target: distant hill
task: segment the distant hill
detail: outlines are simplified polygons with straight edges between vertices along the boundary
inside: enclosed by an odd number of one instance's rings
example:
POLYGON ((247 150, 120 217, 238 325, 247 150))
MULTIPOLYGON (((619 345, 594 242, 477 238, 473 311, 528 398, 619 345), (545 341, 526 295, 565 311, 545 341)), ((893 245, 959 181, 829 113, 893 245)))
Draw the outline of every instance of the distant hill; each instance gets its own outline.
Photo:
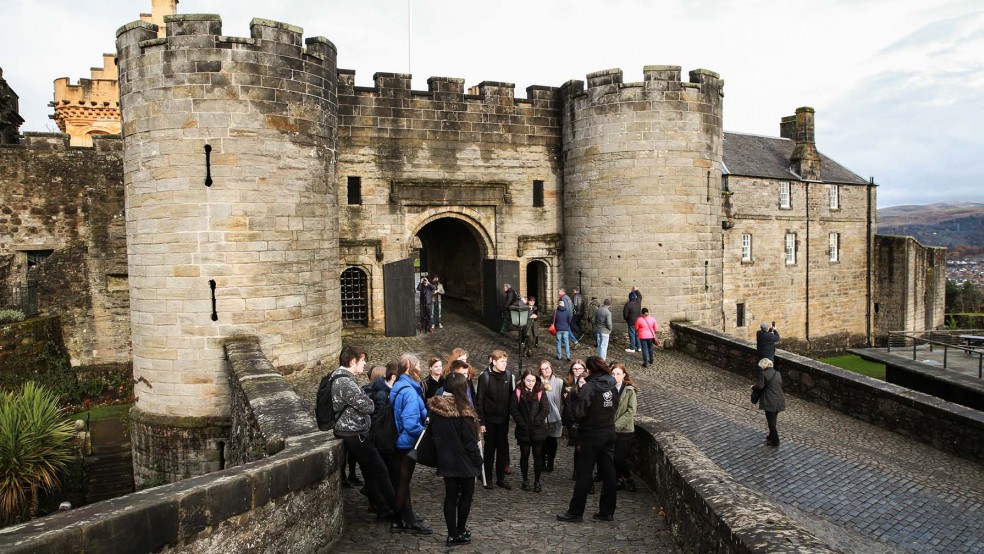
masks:
POLYGON ((912 236, 925 245, 952 247, 960 246, 984 247, 984 203, 970 202, 945 202, 927 205, 910 205, 879 209, 877 213, 878 222, 877 233, 885 235, 901 235, 912 236))

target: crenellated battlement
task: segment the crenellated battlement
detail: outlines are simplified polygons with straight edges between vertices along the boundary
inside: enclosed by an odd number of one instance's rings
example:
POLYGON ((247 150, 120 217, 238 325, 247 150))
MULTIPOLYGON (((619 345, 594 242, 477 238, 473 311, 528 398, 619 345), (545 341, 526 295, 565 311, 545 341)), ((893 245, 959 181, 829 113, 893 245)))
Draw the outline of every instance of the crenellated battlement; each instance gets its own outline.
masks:
POLYGON ((67 151, 71 149, 84 151, 107 152, 117 152, 122 150, 122 142, 120 134, 106 134, 94 135, 91 139, 93 145, 84 147, 71 144, 71 136, 67 133, 45 132, 24 132, 20 137, 19 143, 3 145, 4 148, 29 150, 37 152, 46 151, 67 151))
MULTIPOLYGON (((714 102, 717 97, 723 96, 723 81, 717 73, 706 69, 696 69, 689 72, 689 81, 684 82, 681 78, 681 66, 659 65, 648 65, 643 67, 643 82, 623 82, 623 71, 619 68, 608 69, 586 74, 587 89, 584 81, 576 80, 569 81, 562 86, 562 96, 567 99, 585 95, 609 104, 612 99, 602 97, 609 95, 624 94, 627 89, 641 89, 645 91, 673 92, 694 91, 707 95, 709 101, 714 102)), ((627 95, 632 99, 636 98, 637 92, 633 90, 627 95)))

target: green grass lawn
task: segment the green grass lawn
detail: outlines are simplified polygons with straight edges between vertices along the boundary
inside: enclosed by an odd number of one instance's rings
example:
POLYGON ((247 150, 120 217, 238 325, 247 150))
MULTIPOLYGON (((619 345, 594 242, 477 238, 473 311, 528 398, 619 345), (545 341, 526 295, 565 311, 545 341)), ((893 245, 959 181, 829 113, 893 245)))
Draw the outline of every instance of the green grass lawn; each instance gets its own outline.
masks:
POLYGON ((844 355, 833 357, 820 359, 819 361, 839 367, 843 369, 885 381, 886 368, 884 364, 867 361, 856 355, 844 355))
POLYGON ((87 411, 79 412, 70 416, 72 420, 80 419, 85 420, 87 413, 91 421, 94 421, 124 417, 128 411, 133 407, 132 403, 118 405, 100 406, 87 411))

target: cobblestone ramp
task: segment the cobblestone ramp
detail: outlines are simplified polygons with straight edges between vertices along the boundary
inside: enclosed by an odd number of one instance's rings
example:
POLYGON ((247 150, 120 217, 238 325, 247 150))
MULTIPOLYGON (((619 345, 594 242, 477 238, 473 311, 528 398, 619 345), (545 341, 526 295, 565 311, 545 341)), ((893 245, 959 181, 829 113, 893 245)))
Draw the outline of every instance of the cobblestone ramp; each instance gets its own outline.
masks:
MULTIPOLYGON (((623 352, 624 345, 614 344, 609 348, 609 360, 624 359, 639 388, 640 415, 660 420, 688 437, 712 460, 741 483, 772 499, 789 515, 829 544, 846 552, 984 552, 984 468, 801 399, 787 396, 787 410, 778 417, 782 446, 776 450, 763 445, 767 430, 763 414, 748 402, 748 380, 672 351, 658 351, 654 366, 643 370, 639 354, 623 352)), ((477 489, 471 526, 476 542, 456 550, 463 552, 509 552, 522 550, 572 552, 642 552, 675 551, 651 493, 620 493, 615 524, 586 523, 576 527, 555 522, 554 513, 565 509, 571 493, 571 450, 560 447, 557 471, 544 479, 545 491, 541 495, 519 491, 518 452, 513 452, 513 491, 477 489)), ((432 538, 390 533, 365 512, 365 503, 356 490, 346 492, 346 535, 337 546, 339 552, 379 552, 394 549, 434 552, 443 550, 443 484, 432 469, 420 468, 414 478, 413 493, 415 508, 437 532, 432 538)), ((503 349, 511 353, 510 368, 516 370, 515 335, 503 338, 479 325, 447 313, 444 330, 410 339, 392 339, 366 334, 351 334, 342 341, 360 344, 369 350, 372 364, 398 357, 404 351, 418 352, 424 360, 434 353, 443 357, 456 345, 468 349, 471 361, 481 368, 490 350, 503 349)), ((303 397, 312 401, 320 375, 299 374, 289 377, 303 397)), ((524 369, 543 357, 558 364, 549 335, 544 337, 533 358, 524 358, 524 369)), ((585 357, 594 352, 586 343, 573 354, 585 357)), ((597 507, 597 497, 590 497, 589 514, 597 507)))

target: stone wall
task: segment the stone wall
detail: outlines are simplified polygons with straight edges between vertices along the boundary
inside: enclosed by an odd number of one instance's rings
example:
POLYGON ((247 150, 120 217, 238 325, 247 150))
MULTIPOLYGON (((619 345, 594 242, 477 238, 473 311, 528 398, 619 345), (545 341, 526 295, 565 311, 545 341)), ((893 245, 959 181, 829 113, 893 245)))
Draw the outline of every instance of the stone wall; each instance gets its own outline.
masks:
MULTIPOLYGON (((830 408, 958 456, 978 462, 984 461, 984 417, 984 413, 898 386, 860 375, 783 350, 777 350, 776 367, 782 374, 784 390, 830 408)), ((676 348, 693 357, 724 369, 744 375, 751 380, 756 377, 757 359, 755 343, 684 322, 673 322, 672 328, 676 337, 676 348)))
POLYGON ((733 226, 724 233, 724 257, 725 290, 723 304, 724 332, 745 338, 753 338, 761 322, 775 322, 786 342, 786 349, 803 353, 836 352, 851 346, 866 344, 869 325, 867 216, 869 209, 874 211, 874 192, 868 200, 869 185, 826 184, 790 180, 790 209, 779 207, 780 179, 729 176, 727 194, 733 226), (785 251, 785 233, 796 233, 796 263, 787 265, 785 251), (742 237, 745 233, 752 236, 752 261, 742 261, 742 237), (831 233, 839 234, 839 252, 837 261, 830 260, 829 237, 831 233), (832 186, 838 187, 840 209, 831 209, 828 194, 832 186), (737 327, 737 306, 744 303, 745 326, 737 327))
POLYGON ((660 320, 690 319, 712 327, 720 326, 722 283, 721 260, 720 188, 723 152, 722 114, 724 81, 715 73, 701 68, 690 72, 688 81, 682 81, 680 66, 648 66, 643 69, 643 82, 624 83, 620 68, 587 74, 587 82, 570 80, 561 90, 563 103, 564 239, 564 273, 567 283, 582 284, 587 297, 613 298, 612 312, 619 315, 633 284, 643 292, 644 303, 660 320))
POLYGON ((59 316, 72 365, 92 365, 110 363, 126 363, 130 360, 129 311, 123 190, 120 185, 122 143, 117 136, 96 136, 92 148, 69 148, 67 135, 27 133, 18 145, 0 146, 0 247, 0 260, 7 260, 0 287, 10 287, 28 281, 28 251, 51 251, 50 257, 31 270, 31 278, 38 281, 40 312, 59 316))
POLYGON ((286 448, 275 456, 226 470, 142 491, 40 519, 4 530, 0 537, 0 551, 10 554, 45 552, 84 552, 117 553, 164 551, 194 553, 285 552, 324 552, 340 534, 343 523, 339 471, 343 463, 342 441, 331 440, 331 433, 319 433, 286 439, 286 448))
POLYGON ((709 459, 686 437, 649 418, 638 418, 636 422, 636 439, 633 449, 635 469, 655 493, 659 505, 663 507, 675 540, 690 552, 740 553, 751 552, 789 553, 796 552, 837 552, 787 516, 771 501, 737 482, 709 459))
MULTIPOLYGON (((428 253, 425 270, 440 274, 448 296, 465 300, 478 309, 481 304, 481 259, 492 258, 520 261, 520 282, 512 285, 525 293, 526 264, 534 260, 544 261, 549 269, 550 288, 556 288, 560 264, 558 239, 561 227, 560 116, 557 88, 528 86, 525 98, 516 98, 513 83, 483 82, 466 94, 463 78, 430 77, 427 91, 412 91, 410 74, 375 73, 373 88, 354 86, 355 72, 339 69, 339 147, 337 177, 342 267, 358 267, 368 274, 370 291, 370 319, 383 319, 382 265, 411 256, 422 246, 428 253), (361 180, 361 203, 348 204, 348 179, 361 180), (543 207, 533 206, 533 181, 543 181, 543 207), (367 238, 379 238, 379 248, 359 242, 367 238)), ((408 295, 414 284, 408 283, 408 295)))
POLYGON ((879 235, 875 237, 874 256, 879 270, 875 281, 874 300, 876 309, 875 322, 876 341, 880 344, 887 340, 888 333, 892 331, 908 331, 917 332, 936 329, 944 324, 946 277, 946 248, 924 246, 911 237, 879 235))

